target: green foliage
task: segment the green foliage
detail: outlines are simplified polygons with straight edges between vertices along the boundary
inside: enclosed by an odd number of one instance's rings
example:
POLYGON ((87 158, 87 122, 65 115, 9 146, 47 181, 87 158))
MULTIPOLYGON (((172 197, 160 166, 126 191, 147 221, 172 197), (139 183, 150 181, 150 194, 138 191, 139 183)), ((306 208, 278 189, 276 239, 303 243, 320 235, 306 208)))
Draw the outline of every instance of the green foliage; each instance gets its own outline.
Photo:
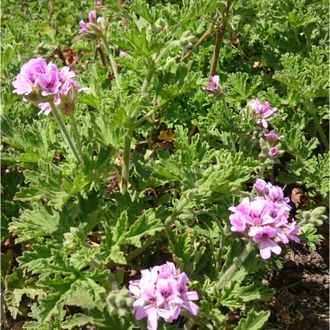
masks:
POLYGON ((242 319, 239 323, 235 330, 256 330, 263 329, 263 327, 265 323, 268 319, 270 315, 269 312, 265 312, 263 311, 259 312, 251 311, 248 314, 246 319, 242 319))
POLYGON ((129 291, 130 280, 139 279, 140 271, 172 260, 189 278, 189 290, 198 292, 199 315, 192 315, 183 307, 178 321, 171 324, 159 319, 158 329, 198 328, 219 330, 227 328, 226 312, 238 307, 240 320, 234 329, 263 329, 270 314, 261 309, 275 292, 260 283, 266 269, 281 269, 282 259, 262 260, 254 250, 231 275, 227 273, 238 262, 247 242, 230 230, 229 207, 236 205, 246 196, 255 197, 253 183, 258 176, 275 184, 299 185, 303 187, 308 199, 306 208, 297 210, 297 221, 303 230, 299 236, 313 251, 322 238, 315 228, 328 221, 327 211, 329 192, 329 156, 326 138, 328 131, 328 8, 325 2, 282 0, 270 2, 266 0, 236 1, 227 8, 229 1, 188 0, 138 1, 124 2, 122 10, 117 0, 103 1, 101 6, 84 0, 78 2, 50 1, 41 6, 40 1, 32 0, 18 4, 9 0, 1 13, 2 30, 1 69, 2 90, 1 143, 2 171, 1 240, 15 241, 16 247, 7 246, 2 256, 1 276, 4 314, 25 319, 24 328, 34 330, 96 328, 101 329, 131 330, 145 327, 146 319, 136 321, 129 291), (14 80, 24 63, 39 56, 61 67, 67 65, 75 72, 79 88, 88 87, 77 96, 74 115, 78 127, 76 132, 69 117, 60 114, 75 146, 81 141, 81 163, 74 158, 53 116, 37 115, 38 107, 22 101, 22 95, 12 93, 14 80), (209 84, 210 65, 219 28, 225 28, 215 74, 219 76, 227 97, 220 101, 202 88, 209 84), (106 20, 105 42, 109 42, 109 49, 99 40, 89 40, 79 33, 79 21, 87 19, 91 9, 106 20), (278 145, 281 156, 275 166, 258 158, 263 131, 271 131, 283 137, 278 145), (269 117, 268 129, 258 124, 250 109, 242 110, 250 100, 256 98, 278 108, 275 116, 269 117), (117 87, 113 59, 114 59, 121 83, 117 87), (123 190, 126 169, 128 188, 123 190), (121 58, 120 51, 127 53, 121 58))

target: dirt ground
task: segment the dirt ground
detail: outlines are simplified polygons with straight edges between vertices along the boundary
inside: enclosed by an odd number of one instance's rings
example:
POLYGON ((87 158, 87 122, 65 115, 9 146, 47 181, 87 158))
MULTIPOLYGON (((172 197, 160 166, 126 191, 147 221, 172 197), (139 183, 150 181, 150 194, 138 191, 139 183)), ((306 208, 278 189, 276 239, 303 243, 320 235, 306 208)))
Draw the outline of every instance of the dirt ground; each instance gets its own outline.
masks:
POLYGON ((270 272, 267 279, 270 287, 275 289, 277 293, 268 303, 264 309, 271 311, 271 316, 265 328, 275 330, 324 330, 329 329, 329 227, 326 225, 319 230, 324 236, 324 241, 318 245, 316 251, 311 252, 306 246, 299 244, 295 244, 285 257, 284 267, 279 272, 270 272))

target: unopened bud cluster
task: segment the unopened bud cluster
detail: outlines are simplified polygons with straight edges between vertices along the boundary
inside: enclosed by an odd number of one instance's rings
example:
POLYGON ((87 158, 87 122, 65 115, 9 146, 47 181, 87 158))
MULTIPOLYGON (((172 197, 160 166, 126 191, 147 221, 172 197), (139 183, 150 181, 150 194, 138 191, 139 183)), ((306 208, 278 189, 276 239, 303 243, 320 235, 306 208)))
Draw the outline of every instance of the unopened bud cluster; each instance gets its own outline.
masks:
POLYGON ((123 290, 113 291, 109 293, 106 300, 107 306, 109 313, 113 315, 113 314, 117 315, 121 317, 124 317, 129 315, 132 314, 133 302, 134 300, 130 293, 127 289, 121 289, 123 290))
POLYGON ((282 156, 284 153, 284 151, 279 149, 281 149, 281 143, 278 141, 284 136, 278 136, 273 132, 268 132, 270 133, 263 132, 263 137, 260 138, 260 142, 261 152, 259 155, 259 159, 265 163, 266 164, 280 164, 280 162, 278 158, 282 156))
POLYGON ((180 46, 186 51, 190 50, 193 48, 194 44, 194 40, 196 39, 194 35, 189 30, 184 32, 183 33, 179 41, 180 46))
POLYGON ((300 226, 303 226, 307 224, 311 227, 313 228, 318 227, 325 223, 325 221, 329 218, 324 214, 326 210, 326 208, 321 206, 312 210, 304 211, 302 213, 302 218, 303 218, 299 223, 300 226))

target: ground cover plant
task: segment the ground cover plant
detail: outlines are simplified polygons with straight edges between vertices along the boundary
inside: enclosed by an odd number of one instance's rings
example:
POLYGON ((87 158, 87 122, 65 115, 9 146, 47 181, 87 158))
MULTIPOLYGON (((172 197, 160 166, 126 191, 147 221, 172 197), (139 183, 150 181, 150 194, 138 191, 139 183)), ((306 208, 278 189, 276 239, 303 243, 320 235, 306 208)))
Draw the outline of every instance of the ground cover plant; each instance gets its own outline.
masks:
POLYGON ((269 285, 270 273, 279 272, 287 263, 286 255, 300 249, 317 252, 323 237, 319 229, 328 225, 329 190, 328 94, 328 5, 325 1, 207 0, 139 1, 84 1, 74 2, 33 0, 19 3, 8 0, 2 9, 1 99, 2 103, 1 125, 2 191, 1 225, 2 257, 1 267, 2 309, 2 327, 39 330, 60 329, 170 329, 237 329, 298 329, 296 318, 285 325, 271 323, 271 303, 278 292, 269 285))

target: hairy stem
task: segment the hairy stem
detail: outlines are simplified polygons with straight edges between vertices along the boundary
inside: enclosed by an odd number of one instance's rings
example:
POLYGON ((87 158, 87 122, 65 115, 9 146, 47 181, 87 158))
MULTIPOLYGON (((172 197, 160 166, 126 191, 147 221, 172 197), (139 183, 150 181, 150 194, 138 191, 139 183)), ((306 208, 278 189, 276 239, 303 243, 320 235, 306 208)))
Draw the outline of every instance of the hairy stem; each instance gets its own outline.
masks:
POLYGON ((319 120, 316 114, 315 107, 314 109, 313 101, 309 98, 305 96, 304 97, 305 104, 309 112, 311 113, 314 123, 326 150, 329 150, 329 144, 327 139, 321 126, 319 122, 319 120))
POLYGON ((210 72, 209 76, 214 76, 216 69, 217 64, 218 62, 219 54, 224 35, 229 15, 229 10, 231 6, 231 0, 228 0, 225 12, 222 16, 221 22, 220 22, 217 33, 215 49, 213 55, 210 72))
POLYGON ((72 111, 69 115, 74 132, 75 137, 79 155, 82 156, 82 147, 80 135, 78 131, 76 121, 73 113, 72 111))
POLYGON ((215 19, 211 24, 209 28, 203 35, 196 43, 191 51, 190 51, 186 54, 184 56, 182 60, 182 62, 188 59, 192 54, 195 49, 205 40, 211 35, 214 28, 215 23, 215 19))
POLYGON ((177 206, 173 211, 171 215, 165 220, 165 226, 168 226, 173 223, 173 222, 176 217, 190 201, 193 197, 194 196, 194 192, 190 191, 189 193, 188 191, 187 197, 183 197, 182 199, 177 206))
POLYGON ((156 235, 151 235, 153 236, 149 236, 149 238, 145 241, 144 241, 143 245, 139 248, 137 248, 130 253, 126 258, 126 260, 128 263, 132 261, 135 258, 141 254, 156 240, 158 236, 156 235))
MULTIPOLYGON (((230 130, 230 137, 232 146, 232 150, 235 154, 237 151, 234 139, 233 133, 230 130)), ((225 99, 224 98, 223 103, 225 111, 225 114, 227 118, 226 117, 227 121, 229 119, 229 115, 225 99)))
POLYGON ((222 276, 220 280, 216 283, 216 289, 221 290, 224 285, 232 278, 234 274, 242 265, 253 249, 255 245, 253 241, 249 241, 246 246, 242 253, 226 271, 222 276))
POLYGON ((109 57, 110 62, 115 78, 116 83, 118 88, 120 88, 120 78, 117 70, 117 66, 115 61, 112 55, 112 53, 109 47, 105 36, 102 37, 102 42, 105 49, 109 57))
POLYGON ((53 115, 60 128, 63 135, 63 136, 67 142, 69 147, 71 150, 77 162, 80 163, 81 161, 81 159, 74 145, 70 136, 60 115, 53 101, 49 101, 49 102, 51 106, 53 115))
MULTIPOLYGON (((123 165, 122 169, 121 188, 121 194, 125 194, 127 190, 129 178, 129 170, 130 152, 132 137, 136 118, 140 109, 140 104, 135 109, 131 115, 129 119, 130 125, 124 137, 124 146, 123 165)), ((153 64, 149 69, 149 70, 145 78, 142 86, 141 93, 144 94, 147 90, 149 86, 155 70, 153 64)))

